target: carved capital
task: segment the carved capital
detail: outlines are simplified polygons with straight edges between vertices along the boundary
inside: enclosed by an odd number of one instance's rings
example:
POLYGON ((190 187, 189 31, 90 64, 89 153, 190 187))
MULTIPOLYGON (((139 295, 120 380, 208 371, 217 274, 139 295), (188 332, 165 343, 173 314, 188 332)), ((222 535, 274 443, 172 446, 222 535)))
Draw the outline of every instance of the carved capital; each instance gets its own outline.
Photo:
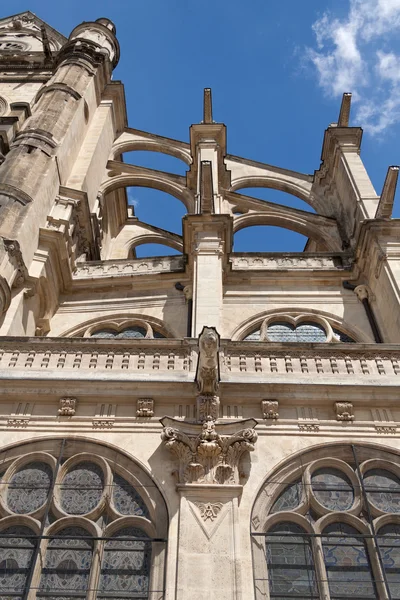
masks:
POLYGON ((154 400, 149 398, 141 398, 143 399, 138 399, 137 404, 136 416, 139 417, 153 417, 154 415, 154 400))
POLYGON ((354 419, 353 408, 353 404, 350 402, 335 402, 334 407, 336 413, 336 417, 338 421, 353 421, 354 419))
POLYGON ((278 419, 279 417, 278 406, 278 401, 267 400, 263 400, 262 402, 261 400, 261 406, 262 414, 264 419, 278 419))
POLYGON ((59 405, 58 414, 61 416, 66 416, 70 417, 75 415, 77 402, 77 399, 72 397, 64 397, 59 399, 59 405))
POLYGON ((175 456, 178 462, 177 474, 179 483, 200 483, 217 485, 226 484, 240 484, 240 465, 243 455, 254 450, 254 445, 257 439, 257 434, 254 430, 256 423, 253 419, 237 422, 233 424, 222 424, 217 427, 212 419, 207 419, 202 426, 186 423, 166 417, 160 421, 164 426, 162 434, 162 439, 165 445, 175 456))
POLYGON ((209 394, 214 395, 218 391, 219 385, 219 343, 220 337, 215 328, 208 327, 204 327, 199 337, 199 355, 196 376, 196 380, 200 394, 209 394))

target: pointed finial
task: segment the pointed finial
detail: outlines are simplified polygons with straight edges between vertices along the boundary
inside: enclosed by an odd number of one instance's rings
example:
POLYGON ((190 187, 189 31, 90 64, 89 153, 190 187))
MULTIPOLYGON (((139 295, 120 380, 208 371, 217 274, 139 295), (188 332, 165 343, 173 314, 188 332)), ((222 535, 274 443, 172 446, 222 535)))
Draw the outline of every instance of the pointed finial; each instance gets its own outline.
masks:
POLYGON ((212 169, 212 165, 210 161, 201 161, 201 175, 200 186, 201 208, 201 214, 209 214, 214 212, 214 201, 213 188, 212 169))
POLYGON ((213 123, 212 107, 212 103, 211 88, 205 88, 204 91, 204 99, 203 118, 203 122, 204 124, 208 124, 213 123))
POLYGON ((348 127, 349 123, 351 103, 351 99, 352 95, 351 93, 344 93, 342 99, 338 122, 337 127, 348 127))
POLYGON ((374 218, 391 218, 395 196, 399 172, 399 166, 390 166, 388 169, 376 213, 374 218))

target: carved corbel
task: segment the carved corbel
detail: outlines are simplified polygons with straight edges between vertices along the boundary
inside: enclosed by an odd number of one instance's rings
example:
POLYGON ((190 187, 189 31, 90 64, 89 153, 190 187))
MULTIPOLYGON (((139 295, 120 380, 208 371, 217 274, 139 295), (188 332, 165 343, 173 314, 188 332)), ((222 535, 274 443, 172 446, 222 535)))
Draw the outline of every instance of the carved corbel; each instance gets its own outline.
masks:
POLYGON ((240 483, 240 466, 243 455, 254 450, 254 445, 257 439, 257 434, 254 430, 257 421, 251 419, 230 424, 222 424, 217 427, 214 420, 209 417, 202 425, 189 424, 166 417, 160 421, 164 427, 162 434, 162 439, 166 447, 174 454, 178 461, 178 483, 200 483, 218 485, 240 483))
POLYGON ((334 407, 336 413, 336 417, 338 421, 353 421, 354 419, 353 408, 353 404, 350 402, 335 402, 334 407))
POLYGON ((139 417, 153 417, 154 415, 154 400, 149 398, 141 398, 143 399, 138 399, 137 403, 136 416, 139 417))
POLYGON ((10 258, 10 261, 16 270, 16 272, 12 284, 12 288, 18 288, 22 286, 28 277, 28 271, 24 262, 22 254, 18 240, 12 240, 4 238, 3 239, 4 246, 10 258))

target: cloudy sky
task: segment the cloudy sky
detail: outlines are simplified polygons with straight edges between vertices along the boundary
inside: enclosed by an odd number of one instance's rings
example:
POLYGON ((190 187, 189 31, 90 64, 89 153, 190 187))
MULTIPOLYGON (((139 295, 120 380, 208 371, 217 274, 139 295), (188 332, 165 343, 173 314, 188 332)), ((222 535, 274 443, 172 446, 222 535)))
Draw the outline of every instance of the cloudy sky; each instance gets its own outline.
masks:
MULTIPOLYGON (((254 0, 93 0, 58 2, 51 0, 15 0, 0 9, 1 16, 29 9, 67 36, 77 23, 107 16, 115 22, 121 47, 121 59, 113 77, 124 81, 130 126, 187 141, 189 125, 202 119, 202 89, 212 87, 215 120, 223 122, 228 126, 228 149, 230 153, 308 173, 318 170, 324 129, 332 122, 336 121, 343 92, 353 92, 352 124, 364 127, 362 156, 376 190, 380 193, 388 165, 399 164, 400 80, 400 0, 254 0)), ((177 200, 160 192, 134 187, 128 194, 140 219, 180 233, 183 207, 177 200)), ((283 230, 259 227, 243 230, 235 236, 235 251, 302 251, 305 241, 302 236, 283 230)), ((132 153, 124 158, 128 162, 184 174, 186 165, 170 157, 148 153, 132 153)), ((250 195, 310 210, 304 202, 280 192, 256 189, 245 191, 250 195)), ((149 249, 156 254, 164 253, 164 248, 149 249)), ((395 214, 400 216, 398 205, 395 214)))

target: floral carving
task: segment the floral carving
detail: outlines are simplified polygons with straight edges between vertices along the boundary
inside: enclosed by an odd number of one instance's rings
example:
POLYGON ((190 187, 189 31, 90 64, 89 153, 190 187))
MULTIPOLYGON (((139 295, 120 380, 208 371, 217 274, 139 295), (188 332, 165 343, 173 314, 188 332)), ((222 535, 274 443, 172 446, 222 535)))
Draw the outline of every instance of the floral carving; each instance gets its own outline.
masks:
POLYGON ((142 399, 138 399, 137 404, 136 416, 139 417, 153 417, 154 415, 154 401, 153 399, 145 398, 142 399))
POLYGON ((354 419, 353 408, 353 404, 350 402, 335 402, 334 406, 336 413, 336 417, 338 421, 353 421, 354 419))
POLYGON ((209 520, 214 521, 218 516, 223 506, 223 504, 219 502, 215 503, 209 503, 195 502, 195 504, 198 508, 200 512, 201 518, 205 521, 209 520))
POLYGON ((74 416, 76 411, 76 409, 77 399, 72 397, 63 397, 65 398, 60 398, 59 405, 58 414, 61 416, 74 416))
POLYGON ((179 483, 232 484, 239 484, 239 468, 241 459, 244 454, 254 450, 254 445, 257 439, 257 434, 254 430, 256 423, 253 419, 237 422, 234 426, 225 424, 218 426, 218 431, 214 420, 210 417, 201 425, 186 424, 176 420, 166 417, 160 421, 164 426, 162 434, 162 439, 166 446, 178 459, 178 469, 177 473, 179 483))
POLYGON ((261 407, 264 420, 265 419, 277 419, 279 418, 278 407, 278 401, 267 400, 263 400, 261 403, 261 407))

